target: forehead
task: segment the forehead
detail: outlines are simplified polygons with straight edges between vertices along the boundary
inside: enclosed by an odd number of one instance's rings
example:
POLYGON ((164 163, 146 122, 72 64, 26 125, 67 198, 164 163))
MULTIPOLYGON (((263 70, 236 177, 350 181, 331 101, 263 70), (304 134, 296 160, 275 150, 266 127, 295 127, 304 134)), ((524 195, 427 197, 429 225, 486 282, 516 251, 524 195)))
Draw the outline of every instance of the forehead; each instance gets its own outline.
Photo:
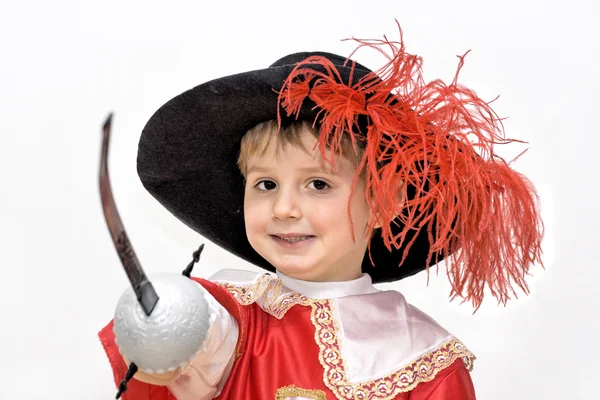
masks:
POLYGON ((332 156, 328 150, 325 151, 325 159, 319 148, 317 139, 310 132, 302 132, 300 138, 300 143, 288 142, 278 139, 277 135, 270 136, 264 143, 264 147, 262 152, 257 152, 248 157, 248 172, 263 170, 267 168, 282 164, 289 166, 293 166, 295 169, 309 171, 321 171, 333 174, 339 172, 339 168, 352 167, 349 161, 343 156, 333 155, 333 164, 329 161, 332 156))

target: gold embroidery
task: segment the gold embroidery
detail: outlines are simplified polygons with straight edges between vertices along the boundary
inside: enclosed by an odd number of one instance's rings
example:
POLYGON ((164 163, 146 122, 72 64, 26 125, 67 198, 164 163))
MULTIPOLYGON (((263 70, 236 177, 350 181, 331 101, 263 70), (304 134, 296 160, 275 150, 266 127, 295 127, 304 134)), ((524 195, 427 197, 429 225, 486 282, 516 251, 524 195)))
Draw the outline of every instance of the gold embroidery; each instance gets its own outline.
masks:
POLYGON ((291 397, 300 397, 308 399, 319 400, 328 400, 325 392, 321 390, 313 389, 314 390, 297 388, 295 385, 290 385, 285 387, 279 388, 276 393, 275 400, 285 400, 291 397))
POLYGON ((272 281, 274 279, 279 279, 267 274, 262 274, 257 280, 257 281, 251 284, 242 286, 235 285, 227 282, 217 282, 217 284, 223 287, 231 293, 238 303, 242 305, 249 305, 254 303, 265 291, 267 287, 272 281))
POLYGON ((229 291, 238 302, 243 305, 249 305, 258 302, 263 310, 278 319, 281 319, 290 308, 297 304, 308 306, 315 301, 297 292, 292 292, 281 294, 283 288, 281 280, 268 274, 264 274, 251 284, 243 286, 239 286, 224 282, 219 284, 229 291))
MULTIPOLYGON (((441 371, 453 364, 460 357, 471 372, 475 356, 457 339, 450 340, 401 369, 378 379, 359 383, 349 382, 346 376, 346 367, 341 356, 341 344, 336 334, 339 330, 332 314, 332 302, 328 300, 317 300, 308 298, 296 292, 283 293, 282 282, 276 277, 265 274, 249 285, 239 286, 228 283, 218 283, 230 292, 240 305, 248 305, 258 302, 263 310, 280 320, 290 308, 297 304, 311 307, 311 321, 315 329, 314 337, 319 349, 319 360, 324 370, 323 381, 338 399, 354 399, 391 400, 400 393, 412 390, 420 383, 431 381, 441 371)), ((277 396, 284 389, 292 389, 293 387, 278 388, 277 396)), ((276 397, 276 399, 283 399, 286 397, 276 397)), ((305 389, 294 388, 301 391, 305 389)))
POLYGON ((338 399, 365 399, 392 400, 398 393, 410 391, 420 383, 433 380, 437 373, 448 367, 459 358, 463 359, 467 368, 471 369, 475 357, 461 342, 455 339, 443 344, 437 349, 422 356, 417 360, 397 371, 378 379, 366 382, 356 383, 349 382, 346 377, 346 368, 341 357, 340 343, 336 335, 337 327, 332 315, 331 302, 327 300, 313 302, 312 307, 311 319, 316 329, 315 334, 315 339, 320 349, 319 360, 324 369, 324 383, 331 389, 338 399))

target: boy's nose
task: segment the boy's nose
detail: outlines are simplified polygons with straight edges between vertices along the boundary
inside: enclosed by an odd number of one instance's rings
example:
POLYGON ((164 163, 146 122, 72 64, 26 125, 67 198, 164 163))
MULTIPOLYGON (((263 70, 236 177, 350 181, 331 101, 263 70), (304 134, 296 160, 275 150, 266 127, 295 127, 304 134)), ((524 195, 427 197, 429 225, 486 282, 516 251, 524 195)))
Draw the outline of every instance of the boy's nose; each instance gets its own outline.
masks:
POLYGON ((294 190, 280 188, 275 198, 272 210, 272 218, 281 220, 291 218, 300 218, 302 214, 297 200, 297 195, 292 191, 294 190))

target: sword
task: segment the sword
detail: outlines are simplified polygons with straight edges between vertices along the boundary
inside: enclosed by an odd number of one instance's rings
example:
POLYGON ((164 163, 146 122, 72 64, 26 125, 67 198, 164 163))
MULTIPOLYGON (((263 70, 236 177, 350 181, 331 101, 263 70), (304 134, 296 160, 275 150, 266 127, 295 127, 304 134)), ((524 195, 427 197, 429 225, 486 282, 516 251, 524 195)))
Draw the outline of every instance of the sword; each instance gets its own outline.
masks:
POLYGON ((147 316, 150 316, 159 298, 153 286, 147 277, 138 259, 130 242, 116 207, 113 196, 107 166, 109 144, 111 129, 112 113, 110 113, 103 126, 103 137, 100 164, 100 168, 99 183, 102 203, 105 219, 119 257, 139 303, 147 316))

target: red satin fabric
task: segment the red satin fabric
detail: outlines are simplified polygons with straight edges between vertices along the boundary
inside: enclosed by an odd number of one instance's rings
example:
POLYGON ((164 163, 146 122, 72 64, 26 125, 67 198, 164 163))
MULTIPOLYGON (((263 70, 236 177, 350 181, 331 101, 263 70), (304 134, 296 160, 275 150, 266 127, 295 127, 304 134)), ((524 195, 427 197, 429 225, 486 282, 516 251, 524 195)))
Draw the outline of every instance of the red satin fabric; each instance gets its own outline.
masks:
MULTIPOLYGON (((240 337, 237 350, 237 358, 227 382, 217 399, 246 400, 275 399, 277 389, 291 385, 304 389, 325 391, 328 400, 336 398, 323 382, 323 368, 319 361, 319 350, 314 338, 315 329, 311 321, 311 307, 294 306, 279 320, 262 311, 256 304, 242 306, 223 288, 209 281, 195 279, 200 283, 235 317, 240 328, 240 337)), ((460 359, 449 367, 439 372, 433 381, 420 384, 410 392, 399 394, 394 398, 400 400, 470 400, 475 399, 474 389, 469 373, 460 359)), ((132 379, 123 400, 171 400, 175 399, 166 388, 143 383, 132 379)), ((111 322, 99 334, 113 368, 115 381, 118 384, 125 374, 127 369, 114 341, 111 322)))

